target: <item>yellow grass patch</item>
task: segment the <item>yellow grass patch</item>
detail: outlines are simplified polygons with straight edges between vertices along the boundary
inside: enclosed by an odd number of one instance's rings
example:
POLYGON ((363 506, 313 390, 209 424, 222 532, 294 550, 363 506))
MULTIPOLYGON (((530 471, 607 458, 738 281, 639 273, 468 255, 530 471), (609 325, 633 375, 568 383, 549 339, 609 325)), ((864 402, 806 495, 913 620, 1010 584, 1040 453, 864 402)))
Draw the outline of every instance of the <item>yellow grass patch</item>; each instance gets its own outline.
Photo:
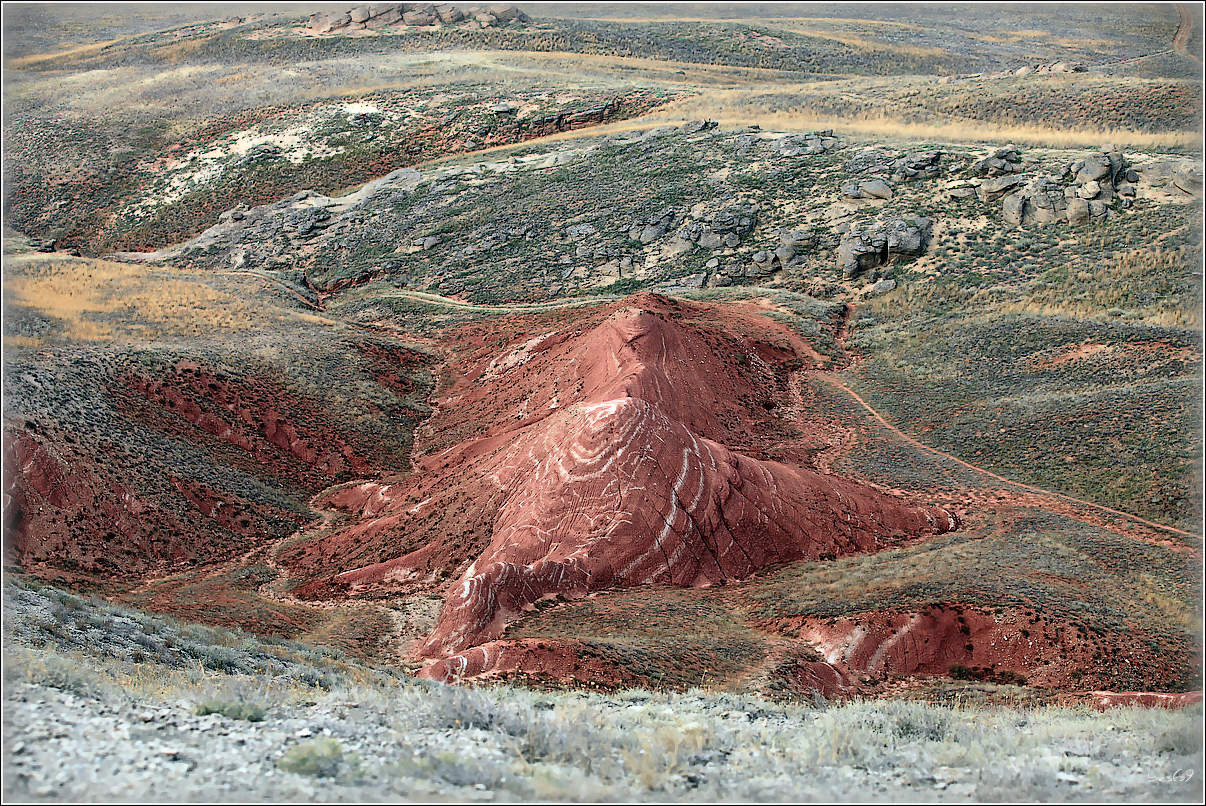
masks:
POLYGON ((1153 133, 1114 129, 1058 128, 1029 124, 998 124, 993 122, 954 119, 937 123, 906 122, 887 114, 860 114, 845 116, 821 116, 802 111, 770 111, 763 106, 755 93, 748 90, 704 90, 700 94, 671 103, 640 119, 644 122, 684 122, 691 119, 711 118, 725 125, 759 124, 763 129, 788 131, 827 128, 846 134, 903 140, 933 140, 949 142, 1008 142, 1047 147, 1098 147, 1106 141, 1130 148, 1168 148, 1197 146, 1201 138, 1199 132, 1181 131, 1153 133))
MULTIPOLYGON (((171 337, 183 338, 252 330, 260 326, 266 312, 258 311, 246 296, 220 291, 202 282, 200 277, 191 273, 104 260, 53 255, 27 254, 6 256, 6 286, 12 302, 63 323, 64 330, 57 336, 46 337, 80 341, 123 341, 171 337)), ((15 346, 37 346, 44 341, 28 338, 15 346)))
POLYGON ((937 57, 949 55, 947 51, 936 47, 913 45, 904 45, 888 42, 874 41, 851 33, 830 31, 815 28, 789 25, 780 25, 782 30, 806 36, 831 40, 862 51, 888 53, 921 57, 937 57))
POLYGON ((84 56, 99 52, 105 48, 123 41, 121 37, 115 39, 82 45, 55 52, 40 54, 33 54, 7 61, 7 67, 19 69, 36 65, 62 58, 84 56))
POLYGON ((295 317, 303 321, 324 326, 335 326, 340 324, 334 320, 324 317, 302 312, 293 314, 295 317))

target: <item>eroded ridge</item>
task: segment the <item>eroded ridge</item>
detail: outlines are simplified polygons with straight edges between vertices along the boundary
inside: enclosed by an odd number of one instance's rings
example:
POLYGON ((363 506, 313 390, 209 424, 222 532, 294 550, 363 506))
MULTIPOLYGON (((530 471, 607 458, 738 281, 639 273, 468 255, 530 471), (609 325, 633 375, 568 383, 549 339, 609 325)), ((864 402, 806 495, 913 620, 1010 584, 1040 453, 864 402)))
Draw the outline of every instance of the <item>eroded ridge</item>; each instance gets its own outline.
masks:
POLYGON ((783 370, 807 345, 754 345, 748 332, 741 336, 752 358, 734 365, 723 336, 700 324, 699 310, 675 313, 681 305, 648 294, 635 305, 618 306, 593 326, 542 334, 468 372, 473 382, 449 394, 428 438, 439 445, 441 425, 458 424, 457 407, 477 411, 469 439, 424 457, 417 474, 394 488, 370 485, 344 491, 336 502, 360 516, 355 524, 328 537, 330 545, 352 546, 396 536, 407 551, 339 573, 329 585, 348 594, 406 589, 444 569, 455 568, 437 624, 417 653, 423 659, 443 659, 501 637, 507 625, 544 598, 581 596, 607 587, 645 585, 706 586, 743 578, 771 564, 873 551, 914 537, 954 530, 958 518, 942 508, 911 503, 855 482, 739 452, 722 441, 751 445, 773 438, 773 395, 784 393, 783 370), (424 545, 415 544, 416 532, 427 536, 424 545))
POLYGON ((756 461, 698 436, 642 398, 626 397, 577 406, 550 420, 517 447, 518 463, 501 469, 509 494, 496 519, 490 544, 449 592, 437 627, 421 654, 434 658, 498 637, 508 620, 547 596, 580 594, 614 585, 666 584, 695 587, 739 579, 775 562, 872 550, 905 535, 944 531, 955 526, 954 518, 941 509, 907 505, 854 484, 773 462, 756 461))

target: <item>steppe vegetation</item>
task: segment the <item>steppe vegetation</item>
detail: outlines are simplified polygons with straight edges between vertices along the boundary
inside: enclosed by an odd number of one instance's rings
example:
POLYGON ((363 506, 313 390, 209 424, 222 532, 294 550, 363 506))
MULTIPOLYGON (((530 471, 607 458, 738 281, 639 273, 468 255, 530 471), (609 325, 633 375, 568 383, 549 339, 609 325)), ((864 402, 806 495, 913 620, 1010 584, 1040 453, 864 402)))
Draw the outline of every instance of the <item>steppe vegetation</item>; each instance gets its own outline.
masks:
MULTIPOLYGON (((1201 681, 1189 660, 1195 650, 1197 617, 1189 603, 1198 584, 1194 573, 1156 547, 1136 548, 1133 540, 1055 516, 1021 511, 1004 514, 1000 521, 915 545, 861 557, 791 565, 721 589, 688 590, 638 589, 545 608, 508 633, 514 637, 581 641, 584 654, 606 657, 614 668, 625 670, 631 682, 681 687, 699 684, 726 691, 758 691, 774 697, 792 677, 781 664, 821 659, 807 643, 796 640, 801 622, 867 618, 883 611, 910 613, 957 602, 957 608, 982 609, 1038 633, 1083 635, 1089 667, 1075 677, 1086 685, 1113 690, 1142 688, 1132 666, 1105 662, 1118 648, 1102 637, 1129 632, 1126 653, 1152 651, 1168 661, 1168 674, 1183 670, 1186 676, 1168 686, 1179 691, 1200 688, 1201 681)), ((1010 687, 978 696, 989 701, 1051 701, 1051 690, 1010 687)), ((942 700, 977 695, 948 690, 949 681, 913 682, 918 694, 942 700)), ((1063 650, 1070 658, 1079 651, 1074 642, 1063 650)), ((886 691, 897 687, 889 680, 882 681, 886 691)))
MULTIPOLYGON (((25 798, 272 799, 892 799, 1195 800, 1201 793, 1200 704, 1183 711, 1087 710, 1093 690, 1201 690, 1202 81, 1200 20, 1184 29, 1173 6, 1002 7, 952 24, 939 7, 679 8, 551 6, 504 27, 413 26, 315 33, 300 11, 142 9, 129 13, 6 9, 4 307, 5 477, 5 796, 25 798), (516 616, 500 640, 574 663, 500 670, 452 688, 411 676, 442 606, 447 569, 416 545, 409 592, 306 585, 398 554, 355 528, 393 506, 396 490, 471 437, 502 441, 472 417, 419 444, 440 404, 452 411, 483 382, 459 375, 470 356, 522 367, 548 333, 555 346, 632 299, 704 302, 757 319, 763 350, 791 352, 792 362, 726 349, 726 365, 771 376, 740 454, 845 478, 950 514, 953 532, 887 541, 870 552, 780 564, 708 587, 641 586, 551 594, 516 616)), ((449 543, 483 542, 490 528, 469 520, 481 500, 448 505, 465 516, 449 543)), ((684 326, 709 333, 715 322, 682 314, 684 326)))
POLYGON ((271 536, 285 537, 311 516, 305 502, 313 492, 362 472, 370 462, 393 468, 407 467, 412 424, 426 416, 431 357, 424 348, 383 334, 367 333, 297 307, 297 290, 279 280, 248 274, 197 274, 66 255, 37 253, 11 239, 6 266, 6 422, 21 441, 9 443, 10 459, 42 466, 54 485, 74 470, 72 500, 87 502, 64 523, 56 521, 44 544, 23 546, 27 563, 47 562, 70 577, 130 563, 155 566, 202 554, 211 559, 247 550, 271 536), (110 485, 140 491, 116 524, 104 491, 110 485), (222 512, 232 499, 246 501, 243 515, 222 512), (331 409, 342 413, 337 424, 327 421, 331 409), (199 527, 215 542, 195 540, 199 527), (78 534, 84 522, 96 527, 78 534), (286 411, 291 425, 281 426, 286 411))
POLYGON ((1082 708, 1039 704, 995 708, 960 702, 781 703, 750 695, 634 689, 612 694, 543 691, 505 686, 448 687, 368 667, 332 652, 177 622, 96 602, 49 587, 7 584, 5 588, 6 796, 17 797, 174 799, 227 798, 336 800, 366 797, 575 800, 596 799, 871 797, 934 801, 1002 798, 1067 801, 1145 797, 1154 792, 1178 802, 1200 793, 1199 707, 1175 713, 1124 708, 1097 715, 1082 708))

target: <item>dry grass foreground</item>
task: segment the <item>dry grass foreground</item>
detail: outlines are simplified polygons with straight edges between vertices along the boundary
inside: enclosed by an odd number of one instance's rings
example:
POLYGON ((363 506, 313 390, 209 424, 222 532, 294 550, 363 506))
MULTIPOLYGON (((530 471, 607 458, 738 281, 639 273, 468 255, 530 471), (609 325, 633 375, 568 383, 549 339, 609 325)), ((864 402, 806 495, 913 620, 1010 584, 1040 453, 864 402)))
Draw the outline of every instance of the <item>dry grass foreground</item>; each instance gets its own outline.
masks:
POLYGON ((636 690, 615 694, 538 692, 510 687, 470 688, 429 684, 360 665, 335 653, 282 642, 266 643, 242 633, 190 625, 113 607, 50 588, 7 584, 4 591, 5 654, 6 799, 106 800, 112 798, 177 802, 221 798, 330 801, 396 799, 543 801, 722 799, 769 801, 840 799, 907 801, 1024 800, 1133 802, 1159 796, 1170 802, 1195 802, 1201 794, 1200 705, 1181 712, 1120 708, 1099 715, 1080 708, 1029 706, 1016 708, 910 702, 787 705, 748 696, 691 691, 675 695, 636 690))

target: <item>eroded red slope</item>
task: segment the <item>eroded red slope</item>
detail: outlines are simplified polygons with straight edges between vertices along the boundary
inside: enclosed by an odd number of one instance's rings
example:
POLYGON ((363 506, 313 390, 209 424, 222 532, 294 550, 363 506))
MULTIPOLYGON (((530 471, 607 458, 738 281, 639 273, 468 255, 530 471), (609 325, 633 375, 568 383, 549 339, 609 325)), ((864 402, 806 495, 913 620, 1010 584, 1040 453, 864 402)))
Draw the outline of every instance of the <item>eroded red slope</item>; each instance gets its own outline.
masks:
MULTIPOLYGON (((380 405, 331 417, 328 404, 286 384, 271 365, 237 372, 196 359, 104 356, 85 390, 74 373, 38 387, 52 390, 47 399, 22 402, 30 416, 6 415, 4 499, 5 563, 45 578, 90 584, 128 583, 182 568, 227 560, 294 533, 311 515, 305 504, 314 493, 346 479, 380 474, 404 464, 409 446, 406 422, 395 416, 388 428, 365 429, 365 410, 380 417, 380 405)), ((354 379, 378 383, 399 399, 411 392, 425 356, 402 346, 355 344, 363 358, 347 372, 354 379)), ((332 388, 350 390, 346 378, 332 388)))
POLYGON ((850 481, 749 455, 791 435, 792 429, 773 411, 786 400, 786 381, 791 370, 819 360, 805 343, 758 315, 644 295, 543 332, 522 333, 510 349, 476 349, 454 368, 463 378, 451 388, 416 444, 423 457, 415 475, 395 485, 364 484, 334 492, 325 503, 354 513, 355 522, 284 554, 283 561, 317 579, 302 591, 311 595, 367 595, 444 588, 446 603, 419 656, 438 660, 499 637, 508 623, 546 597, 576 597, 601 588, 659 583, 698 587, 742 578, 773 563, 874 550, 909 538, 951 530, 957 519, 941 508, 910 503, 850 481))

